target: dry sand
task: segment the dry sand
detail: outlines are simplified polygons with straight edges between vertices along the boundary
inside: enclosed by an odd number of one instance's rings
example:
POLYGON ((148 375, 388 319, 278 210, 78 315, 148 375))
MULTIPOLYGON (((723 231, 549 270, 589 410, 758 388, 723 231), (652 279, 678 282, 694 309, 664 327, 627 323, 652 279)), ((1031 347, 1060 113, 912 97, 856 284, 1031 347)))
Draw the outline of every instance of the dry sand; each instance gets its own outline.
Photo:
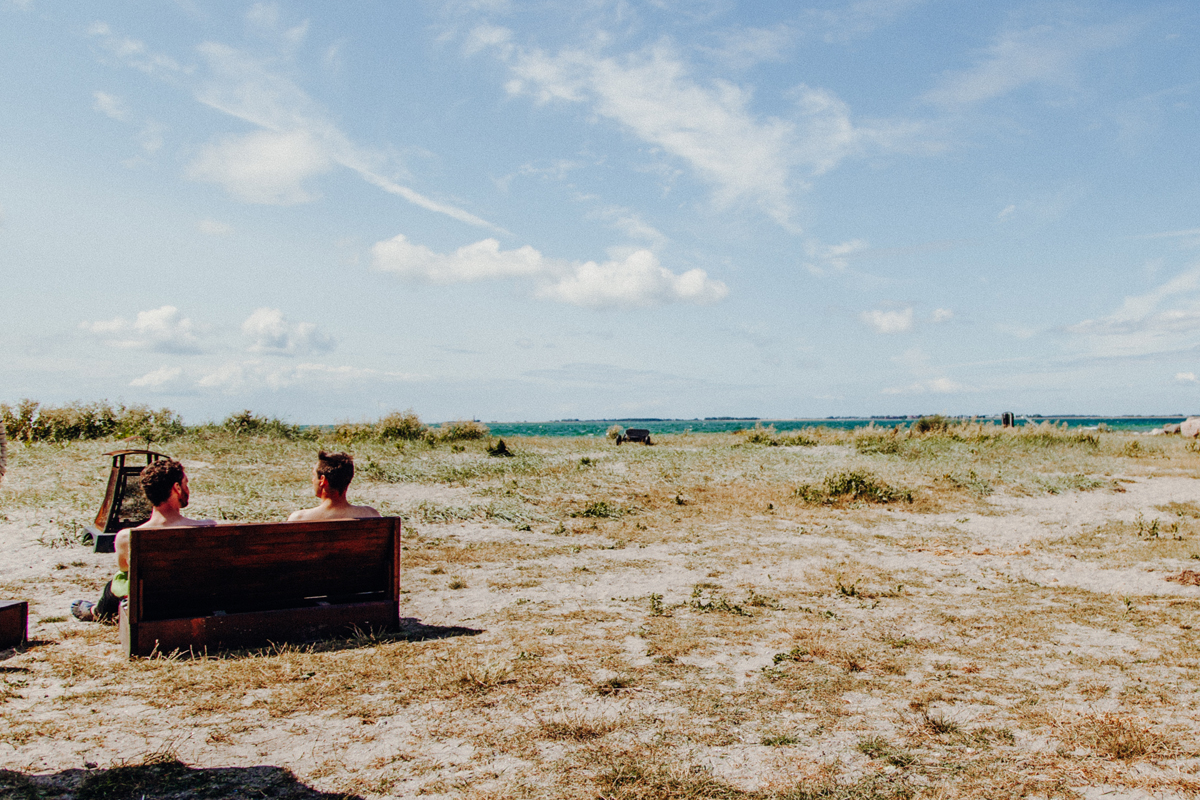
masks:
MULTIPOLYGON (((922 515, 897 507, 725 520, 680 516, 675 534, 625 543, 615 530, 578 524, 559 533, 477 521, 421 524, 406 553, 402 615, 413 632, 439 626, 473 629, 478 635, 360 645, 322 654, 128 664, 118 652, 116 629, 71 620, 70 600, 95 596, 112 571, 112 557, 67 542, 56 522, 30 510, 0 513, 0 584, 30 601, 30 647, 0 653, 3 707, 0 767, 77 784, 86 771, 166 753, 200 769, 282 766, 296 775, 299 788, 364 796, 597 796, 588 782, 629 752, 706 775, 737 791, 770 793, 795 785, 855 784, 866 776, 889 777, 917 796, 1065 796, 1112 799, 1193 797, 1200 788, 1199 588, 1165 579, 1199 563, 1200 544, 1122 563, 1094 556, 1087 536, 1106 525, 1168 518, 1163 505, 1200 500, 1200 479, 1158 477, 1125 479, 1122 492, 1104 490, 1032 497, 993 496, 972 511, 922 515), (359 706, 275 700, 274 679, 293 685, 292 669, 369 675, 346 664, 374 648, 388 649, 421 685, 398 693, 381 674, 378 685, 326 688, 331 695, 364 697, 359 706), (740 605, 750 616, 702 609, 704 598, 740 605), (1104 737, 1144 738, 1124 757, 1104 737), (203 671, 217 672, 244 686, 213 687, 203 671), (250 662, 263 665, 267 681, 246 677, 250 662), (154 687, 165 680, 181 697, 163 698, 154 687), (894 764, 868 745, 895 747, 894 764)), ((358 499, 397 509, 482 502, 467 489, 398 483, 363 487, 358 499)))

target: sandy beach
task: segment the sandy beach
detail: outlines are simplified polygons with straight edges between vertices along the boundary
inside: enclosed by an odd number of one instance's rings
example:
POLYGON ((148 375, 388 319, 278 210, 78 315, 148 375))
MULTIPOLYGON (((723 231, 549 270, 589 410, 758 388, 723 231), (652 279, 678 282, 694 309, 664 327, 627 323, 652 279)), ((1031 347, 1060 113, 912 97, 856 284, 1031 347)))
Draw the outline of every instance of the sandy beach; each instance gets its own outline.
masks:
MULTIPOLYGON (((978 437, 916 440, 889 454, 844 432, 805 446, 750 444, 742 436, 668 437, 651 448, 578 440, 510 440, 516 459, 491 459, 477 442, 455 450, 360 446, 353 496, 405 520, 401 634, 190 658, 124 659, 115 628, 71 619, 70 600, 96 596, 113 569, 112 558, 79 543, 79 529, 101 497, 106 442, 10 447, 8 473, 0 487, 0 597, 30 601, 30 643, 0 654, 0 787, 12 797, 171 796, 900 798, 991 797, 1174 798, 1200 795, 1200 585, 1200 457, 1177 437, 1048 435, 1036 449, 978 437), (836 492, 830 477, 856 472, 911 494, 886 501, 836 492)), ((179 441, 161 447, 185 461, 198 515, 270 520, 307 503, 305 478, 314 447, 304 442, 179 441)))

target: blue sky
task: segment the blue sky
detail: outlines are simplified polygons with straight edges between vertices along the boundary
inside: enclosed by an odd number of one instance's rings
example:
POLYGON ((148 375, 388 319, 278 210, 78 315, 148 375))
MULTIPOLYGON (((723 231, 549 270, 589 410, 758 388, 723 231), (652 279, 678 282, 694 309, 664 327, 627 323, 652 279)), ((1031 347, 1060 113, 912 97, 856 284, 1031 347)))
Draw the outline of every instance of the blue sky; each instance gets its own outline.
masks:
POLYGON ((818 3, 644 0, 380 2, 115 2, 98 4, 0 0, 0 267, 5 299, 0 335, 0 402, 98 400, 171 406, 193 423, 245 408, 299 422, 355 420, 412 407, 426 420, 976 413, 1200 413, 1200 6, 1187 2, 966 2, 962 0, 864 0, 818 3))

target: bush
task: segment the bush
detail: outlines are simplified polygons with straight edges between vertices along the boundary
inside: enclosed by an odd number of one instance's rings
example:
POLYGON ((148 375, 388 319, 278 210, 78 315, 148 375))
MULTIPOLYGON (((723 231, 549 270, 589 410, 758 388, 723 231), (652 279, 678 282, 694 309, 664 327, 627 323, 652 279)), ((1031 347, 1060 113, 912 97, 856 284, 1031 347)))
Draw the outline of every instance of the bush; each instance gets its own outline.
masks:
POLYGON ((945 416, 939 415, 922 416, 912 425, 912 433, 921 435, 929 433, 943 433, 949 430, 952 423, 945 416))
POLYGON ((36 441, 59 441, 104 439, 134 437, 148 441, 162 441, 184 433, 185 429, 178 415, 166 407, 157 410, 141 405, 126 406, 121 404, 114 407, 105 400, 86 404, 79 401, 59 407, 44 406, 30 399, 24 399, 14 408, 0 403, 0 418, 5 424, 8 434, 13 440, 36 441))
POLYGON ((887 484, 869 473, 854 470, 841 472, 826 477, 822 485, 803 484, 795 489, 793 494, 805 502, 812 504, 832 504, 844 501, 859 501, 884 504, 900 500, 911 503, 914 499, 912 490, 898 489, 887 484))
POLYGON ((447 442, 463 440, 476 440, 490 437, 490 430, 485 424, 472 420, 446 422, 436 429, 427 429, 425 433, 426 438, 433 442, 447 442))
POLYGON ((607 429, 606 436, 608 439, 615 442, 617 439, 623 435, 623 429, 621 425, 617 424, 614 424, 607 429))
POLYGON ((247 409, 240 412, 235 413, 226 418, 221 425, 224 429, 236 435, 243 436, 274 437, 295 440, 307 438, 315 438, 306 433, 300 426, 288 424, 276 418, 268 418, 254 414, 247 409))
POLYGON ((403 412, 391 412, 380 419, 376 424, 377 437, 382 440, 417 440, 423 437, 427 428, 411 408, 403 412))

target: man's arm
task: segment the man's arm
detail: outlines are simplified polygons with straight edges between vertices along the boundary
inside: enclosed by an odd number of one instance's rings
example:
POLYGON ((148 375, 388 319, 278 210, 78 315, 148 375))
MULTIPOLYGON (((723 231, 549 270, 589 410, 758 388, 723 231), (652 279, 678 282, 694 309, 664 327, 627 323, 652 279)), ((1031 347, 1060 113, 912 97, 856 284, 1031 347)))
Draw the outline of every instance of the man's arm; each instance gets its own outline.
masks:
POLYGON ((129 570, 129 561, 131 549, 130 534, 128 529, 123 529, 117 535, 114 542, 115 552, 119 571, 126 572, 129 570))

